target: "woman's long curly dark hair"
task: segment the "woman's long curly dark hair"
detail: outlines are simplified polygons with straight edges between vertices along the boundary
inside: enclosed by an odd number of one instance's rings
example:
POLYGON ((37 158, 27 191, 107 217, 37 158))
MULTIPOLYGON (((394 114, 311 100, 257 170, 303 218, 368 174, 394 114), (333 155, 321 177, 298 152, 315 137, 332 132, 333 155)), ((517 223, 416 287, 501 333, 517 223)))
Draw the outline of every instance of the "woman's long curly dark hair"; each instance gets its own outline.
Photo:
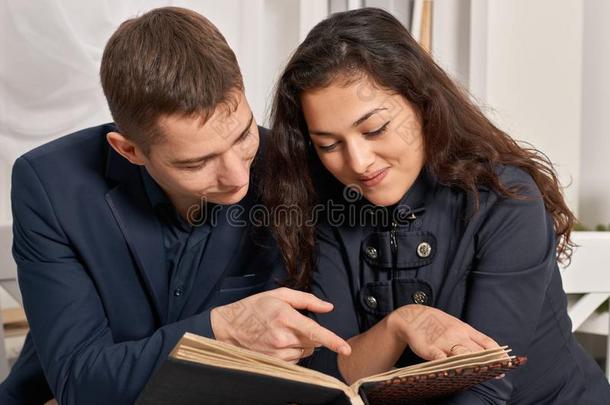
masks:
POLYGON ((320 163, 309 145, 308 131, 301 107, 300 96, 306 91, 325 87, 338 78, 366 77, 380 87, 400 94, 408 100, 420 116, 425 154, 426 169, 442 184, 473 193, 478 201, 478 187, 485 186, 506 197, 519 198, 514 190, 506 188, 499 180, 496 169, 500 165, 516 166, 529 173, 541 191, 545 206, 552 217, 558 241, 557 254, 561 261, 570 259, 572 247, 570 232, 576 219, 564 201, 556 173, 548 158, 533 148, 520 146, 515 140, 492 124, 471 100, 414 40, 401 23, 390 14, 380 9, 365 8, 334 14, 315 26, 293 54, 279 80, 271 112, 272 133, 266 148, 267 172, 262 186, 265 201, 272 214, 272 225, 294 288, 307 288, 315 265, 314 227, 304 225, 318 201, 312 173, 320 163), (288 213, 279 207, 291 207, 288 213))

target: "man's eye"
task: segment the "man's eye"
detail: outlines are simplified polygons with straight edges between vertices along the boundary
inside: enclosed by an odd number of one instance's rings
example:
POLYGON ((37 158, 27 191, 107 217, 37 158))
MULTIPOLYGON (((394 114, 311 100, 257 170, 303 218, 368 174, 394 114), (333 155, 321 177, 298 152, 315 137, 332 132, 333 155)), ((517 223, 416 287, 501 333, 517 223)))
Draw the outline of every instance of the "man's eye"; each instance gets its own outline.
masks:
POLYGON ((203 162, 196 165, 185 166, 181 167, 182 170, 189 171, 196 171, 201 169, 205 166, 206 162, 203 162))
POLYGON ((251 131, 249 130, 242 135, 241 135, 237 142, 238 143, 240 143, 247 139, 251 134, 251 131))

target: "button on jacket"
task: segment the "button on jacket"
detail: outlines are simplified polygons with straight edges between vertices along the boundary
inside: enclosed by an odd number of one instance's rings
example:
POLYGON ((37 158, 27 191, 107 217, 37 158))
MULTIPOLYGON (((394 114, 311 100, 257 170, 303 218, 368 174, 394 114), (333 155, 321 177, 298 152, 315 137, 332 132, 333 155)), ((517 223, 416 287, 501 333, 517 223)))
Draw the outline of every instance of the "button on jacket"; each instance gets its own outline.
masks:
MULTIPOLYGON (((366 330, 395 309, 408 304, 421 304, 435 307, 461 319, 501 344, 510 345, 514 354, 529 356, 527 365, 508 373, 505 378, 480 384, 443 402, 453 404, 610 404, 610 388, 601 370, 575 340, 566 308, 567 304, 556 259, 556 241, 552 219, 546 211, 539 191, 529 175, 513 167, 499 168, 501 182, 508 187, 517 186, 526 199, 502 198, 488 189, 480 188, 480 206, 477 211, 471 194, 439 184, 424 170, 400 202, 388 212, 389 223, 380 223, 378 214, 365 214, 360 217, 369 219, 357 226, 326 221, 320 224, 318 231, 318 268, 313 277, 313 294, 334 303, 335 308, 331 313, 311 315, 319 322, 347 339, 366 330)), ((339 376, 335 355, 326 350, 321 350, 303 364, 339 376)), ((422 361, 407 349, 396 366, 403 366, 422 361)), ((371 208, 360 203, 359 212, 371 208)))

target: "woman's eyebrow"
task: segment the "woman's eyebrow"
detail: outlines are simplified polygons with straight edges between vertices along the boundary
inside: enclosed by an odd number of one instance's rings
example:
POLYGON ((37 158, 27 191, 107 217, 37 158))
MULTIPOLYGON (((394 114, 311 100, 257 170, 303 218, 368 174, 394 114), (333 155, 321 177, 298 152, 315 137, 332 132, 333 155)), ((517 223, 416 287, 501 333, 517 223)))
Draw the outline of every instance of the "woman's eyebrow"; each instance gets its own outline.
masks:
MULTIPOLYGON (((387 110, 387 108, 383 107, 378 107, 364 114, 359 118, 352 124, 352 127, 355 127, 359 125, 378 112, 383 110, 387 110)), ((335 134, 325 131, 311 130, 309 131, 310 135, 331 136, 335 134)))
POLYGON ((359 125, 376 113, 383 110, 387 110, 388 109, 384 107, 380 107, 372 110, 366 113, 358 119, 352 124, 352 127, 355 127, 359 125))

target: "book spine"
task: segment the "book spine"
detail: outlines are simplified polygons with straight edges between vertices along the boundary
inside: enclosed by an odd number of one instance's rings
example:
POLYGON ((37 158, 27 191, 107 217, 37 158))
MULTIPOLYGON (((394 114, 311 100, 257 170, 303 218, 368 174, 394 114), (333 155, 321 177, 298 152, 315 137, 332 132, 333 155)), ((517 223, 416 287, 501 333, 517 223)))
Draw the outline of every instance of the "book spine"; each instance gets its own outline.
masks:
POLYGON ((351 405, 365 405, 364 401, 363 400, 360 396, 358 396, 350 398, 351 405))

